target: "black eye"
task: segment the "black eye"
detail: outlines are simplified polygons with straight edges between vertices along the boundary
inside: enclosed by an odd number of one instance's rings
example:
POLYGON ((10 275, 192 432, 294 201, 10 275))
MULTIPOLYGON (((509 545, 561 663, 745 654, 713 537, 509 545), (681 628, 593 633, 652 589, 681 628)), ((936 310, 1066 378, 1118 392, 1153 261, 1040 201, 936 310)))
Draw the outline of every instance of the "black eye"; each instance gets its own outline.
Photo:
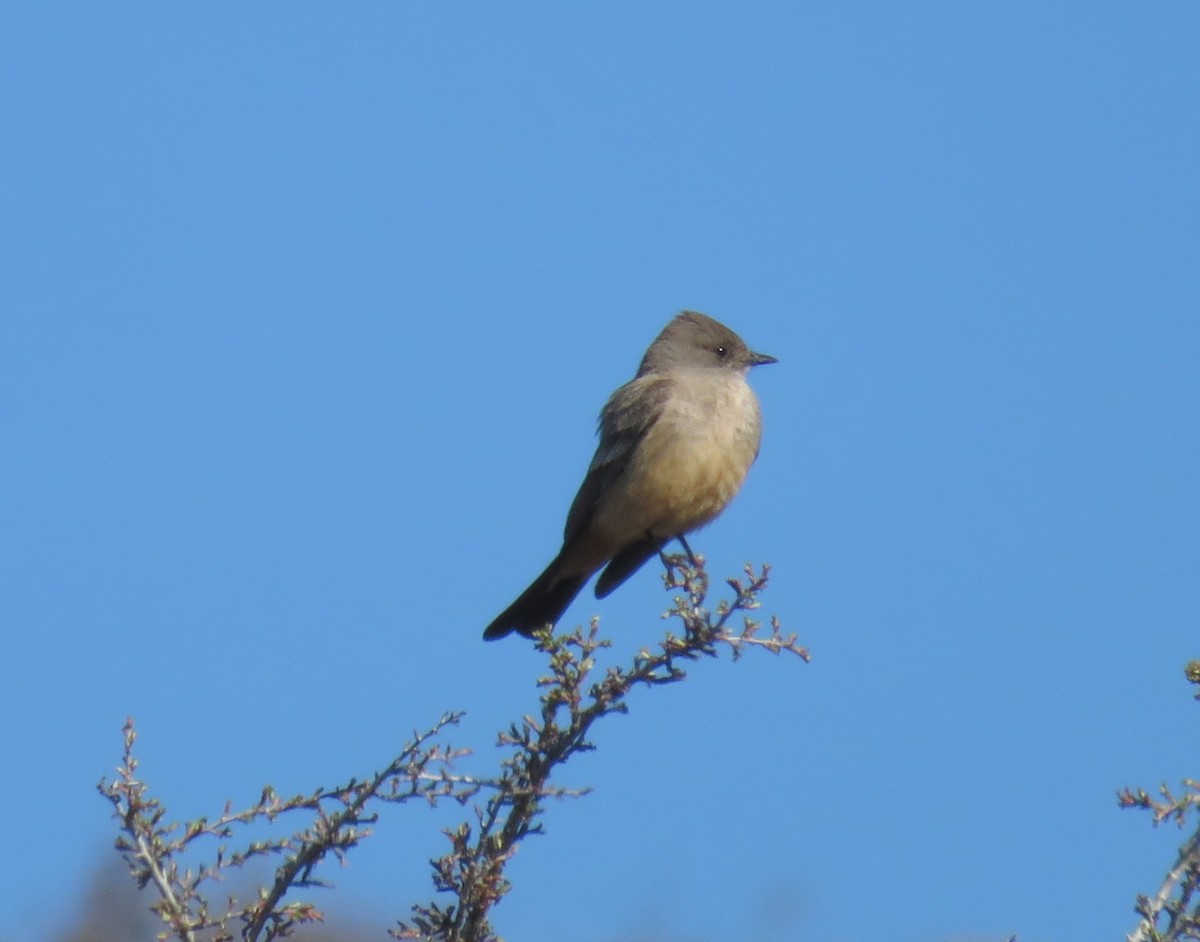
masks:
POLYGON ((723 345, 716 347, 715 351, 718 357, 723 359, 727 356, 729 351, 727 347, 723 345))

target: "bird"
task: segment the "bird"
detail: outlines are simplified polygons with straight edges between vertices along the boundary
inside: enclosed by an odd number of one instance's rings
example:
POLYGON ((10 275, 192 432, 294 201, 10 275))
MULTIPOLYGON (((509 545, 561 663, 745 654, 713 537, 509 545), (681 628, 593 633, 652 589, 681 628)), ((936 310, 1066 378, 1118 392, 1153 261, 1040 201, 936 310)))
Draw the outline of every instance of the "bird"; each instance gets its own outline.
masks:
POLYGON ((778 362, 775 357, 752 351, 736 333, 706 314, 686 309, 673 318, 647 348, 634 378, 614 391, 598 416, 598 447, 567 515, 562 548, 550 564, 519 597, 488 625, 482 636, 491 641, 515 632, 526 637, 557 622, 594 573, 602 570, 594 589, 597 598, 605 598, 673 539, 679 538, 687 549, 685 535, 715 520, 738 492, 760 449, 762 422, 759 402, 746 379, 751 367, 778 362))

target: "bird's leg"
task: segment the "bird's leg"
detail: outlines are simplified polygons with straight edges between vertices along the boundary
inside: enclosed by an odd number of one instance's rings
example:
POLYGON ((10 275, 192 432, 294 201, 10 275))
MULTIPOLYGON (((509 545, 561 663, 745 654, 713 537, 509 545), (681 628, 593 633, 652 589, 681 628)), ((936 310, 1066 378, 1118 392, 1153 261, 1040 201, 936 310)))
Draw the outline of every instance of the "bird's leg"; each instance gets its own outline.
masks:
POLYGON ((693 568, 697 569, 701 569, 701 563, 693 552, 684 535, 681 533, 676 537, 683 547, 693 568))
POLYGON ((664 550, 669 539, 656 538, 647 530, 647 538, 656 539, 658 547, 658 554, 665 570, 664 577, 667 588, 681 588, 686 586, 687 570, 683 562, 683 558, 678 554, 669 554, 664 550))

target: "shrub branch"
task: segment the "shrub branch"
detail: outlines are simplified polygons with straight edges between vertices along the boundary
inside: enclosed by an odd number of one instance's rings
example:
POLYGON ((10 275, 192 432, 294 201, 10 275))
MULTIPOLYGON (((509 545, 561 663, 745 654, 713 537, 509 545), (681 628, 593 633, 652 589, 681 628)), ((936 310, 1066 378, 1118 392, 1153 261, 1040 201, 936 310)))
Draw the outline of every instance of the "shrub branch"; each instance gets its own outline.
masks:
MULTIPOLYGON (((1184 779, 1181 792, 1175 794, 1164 784, 1160 786, 1158 799, 1141 789, 1124 789, 1118 793, 1118 804, 1125 808, 1138 808, 1151 813, 1154 826, 1172 820, 1181 830, 1191 824, 1195 828, 1181 846, 1174 864, 1168 871, 1157 892, 1152 896, 1138 895, 1134 908, 1141 919, 1135 930, 1127 936, 1127 942, 1183 942, 1187 940, 1200 940, 1200 780, 1184 779)), ((1200 661, 1192 661, 1185 667, 1185 674, 1189 682, 1200 685, 1200 661)))
POLYGON ((310 794, 283 798, 266 785, 255 805, 236 813, 229 802, 216 820, 202 818, 183 824, 164 824, 165 808, 137 776, 138 761, 134 754, 136 731, 132 718, 124 726, 124 758, 113 781, 101 780, 97 789, 110 801, 122 832, 115 843, 140 888, 152 883, 160 897, 152 907, 168 926, 158 938, 195 942, 202 932, 204 940, 227 942, 235 938, 229 924, 239 920, 244 942, 285 938, 298 926, 324 918, 312 902, 282 902, 292 890, 326 885, 312 874, 319 863, 330 854, 340 860, 368 834, 378 815, 367 808, 377 802, 401 804, 417 797, 432 803, 447 797, 465 803, 479 790, 481 782, 450 772, 453 761, 466 753, 433 741, 446 727, 459 723, 461 713, 446 713, 426 732, 417 733, 384 769, 362 780, 354 779, 333 789, 318 788, 310 794), (212 910, 206 887, 256 858, 283 855, 270 885, 260 887, 254 902, 240 903, 231 895, 220 909, 212 910), (249 824, 274 822, 278 817, 304 811, 312 815, 312 824, 292 834, 250 841, 243 850, 230 853, 224 843, 249 824), (211 863, 201 863, 194 871, 180 862, 203 837, 219 840, 211 863))
POLYGON ((702 562, 686 546, 686 554, 663 557, 665 586, 677 593, 664 617, 675 623, 655 648, 639 650, 626 665, 597 670, 597 656, 612 643, 599 637, 598 621, 559 637, 545 631, 536 635, 535 646, 547 659, 548 671, 538 679, 540 710, 499 733, 498 744, 506 752, 496 778, 465 777, 452 771, 455 761, 468 754, 438 741, 447 727, 458 725, 462 713, 445 713, 430 729, 415 735, 383 770, 337 787, 284 798, 266 785, 255 804, 238 812, 227 802, 220 817, 165 824, 166 809, 139 778, 132 718, 124 726, 124 757, 112 781, 101 780, 98 789, 110 802, 121 831, 116 843, 139 887, 153 885, 158 895, 152 907, 166 925, 158 938, 194 942, 232 942, 239 927, 243 942, 273 942, 324 916, 311 901, 288 901, 293 891, 326 886, 315 871, 330 855, 339 861, 372 832, 379 802, 401 804, 420 797, 433 805, 446 798, 465 805, 487 792, 487 800, 473 804, 471 819, 446 833, 450 850, 431 862, 435 891, 445 900, 412 906, 409 918, 390 931, 394 938, 430 942, 500 942, 490 922, 491 910, 511 889, 504 870, 525 837, 539 832, 547 800, 585 795, 587 789, 566 788, 550 782, 557 769, 575 755, 595 748, 589 738, 593 723, 610 714, 627 712, 629 694, 638 687, 657 687, 683 681, 687 662, 717 655, 724 645, 735 661, 750 649, 794 654, 807 662, 809 655, 772 617, 768 631, 752 616, 767 585, 769 569, 745 567, 744 578, 726 580, 733 596, 707 609, 709 581, 702 562), (281 857, 272 880, 245 903, 230 894, 220 906, 210 902, 214 884, 253 860, 281 857), (271 834, 276 819, 299 812, 311 816, 308 825, 290 834, 271 834), (193 869, 184 865, 206 839, 218 842, 209 859, 193 869), (244 843, 234 852, 226 844, 237 835, 244 843), (247 829, 267 836, 246 840, 247 829))
POLYGON ((587 628, 557 637, 546 631, 535 634, 535 647, 549 658, 549 673, 539 679, 541 709, 538 717, 528 716, 499 734, 498 745, 511 751, 485 805, 475 808, 474 820, 446 833, 451 845, 448 853, 432 862, 435 889, 454 898, 447 906, 434 902, 414 906, 410 917, 391 932, 397 939, 433 942, 500 942, 489 920, 489 912, 511 888, 503 872, 524 837, 540 831, 539 821, 547 799, 583 794, 549 784, 554 771, 576 754, 595 748, 587 737, 594 723, 607 714, 628 712, 627 696, 638 686, 655 687, 684 680, 684 663, 716 655, 719 645, 728 645, 735 660, 749 647, 761 647, 773 653, 790 652, 807 661, 810 654, 796 643, 796 635, 783 635, 778 620, 772 617, 770 634, 760 638, 760 623, 747 614, 759 607, 758 597, 767 586, 769 569, 745 567, 745 580, 728 579, 735 596, 711 611, 704 607, 709 586, 702 559, 689 553, 664 557, 666 588, 683 590, 663 617, 680 621, 682 633, 668 632, 655 650, 641 649, 628 667, 610 667, 593 683, 597 652, 612 645, 598 635, 598 619, 587 628), (738 612, 744 613, 740 630, 729 627, 738 612))

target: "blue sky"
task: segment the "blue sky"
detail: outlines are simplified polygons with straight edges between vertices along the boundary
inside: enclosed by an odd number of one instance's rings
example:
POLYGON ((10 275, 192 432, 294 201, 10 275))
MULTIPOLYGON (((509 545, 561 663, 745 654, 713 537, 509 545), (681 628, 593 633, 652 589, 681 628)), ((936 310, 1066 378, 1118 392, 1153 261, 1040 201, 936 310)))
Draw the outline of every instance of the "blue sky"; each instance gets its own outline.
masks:
MULTIPOLYGON (((92 786, 117 763, 124 716, 138 719, 143 775, 179 819, 254 800, 263 782, 293 793, 380 767, 408 734, 450 707, 469 711, 454 741, 477 748, 472 770, 491 767, 493 732, 534 707, 539 661, 519 639, 484 645, 479 632, 556 552, 566 509, 592 453, 595 415, 663 324, 683 306, 711 312, 780 363, 754 373, 766 420, 762 454, 733 508, 692 542, 721 577, 753 559, 775 566, 765 605, 814 652, 810 666, 763 657, 698 665, 685 685, 637 694, 628 717, 609 719, 561 783, 596 787, 588 798, 550 809, 545 835, 522 848, 496 926, 511 940, 697 939, 1084 942, 1129 931, 1134 894, 1156 888, 1180 836, 1115 807, 1116 788, 1196 774, 1197 719, 1180 668, 1200 651, 1200 378, 1200 5, 1189 3, 252 4, 6 4, 0 15, 0 440, 0 618, 7 646, 0 681, 6 942, 34 942, 71 924, 74 892, 107 854, 113 827, 92 786)), ((385 927, 430 890, 424 861, 442 848, 438 818, 390 814, 320 901, 385 927)), ((666 600, 651 565, 606 601, 581 596, 569 620, 597 615, 625 655, 655 639, 666 600)))

